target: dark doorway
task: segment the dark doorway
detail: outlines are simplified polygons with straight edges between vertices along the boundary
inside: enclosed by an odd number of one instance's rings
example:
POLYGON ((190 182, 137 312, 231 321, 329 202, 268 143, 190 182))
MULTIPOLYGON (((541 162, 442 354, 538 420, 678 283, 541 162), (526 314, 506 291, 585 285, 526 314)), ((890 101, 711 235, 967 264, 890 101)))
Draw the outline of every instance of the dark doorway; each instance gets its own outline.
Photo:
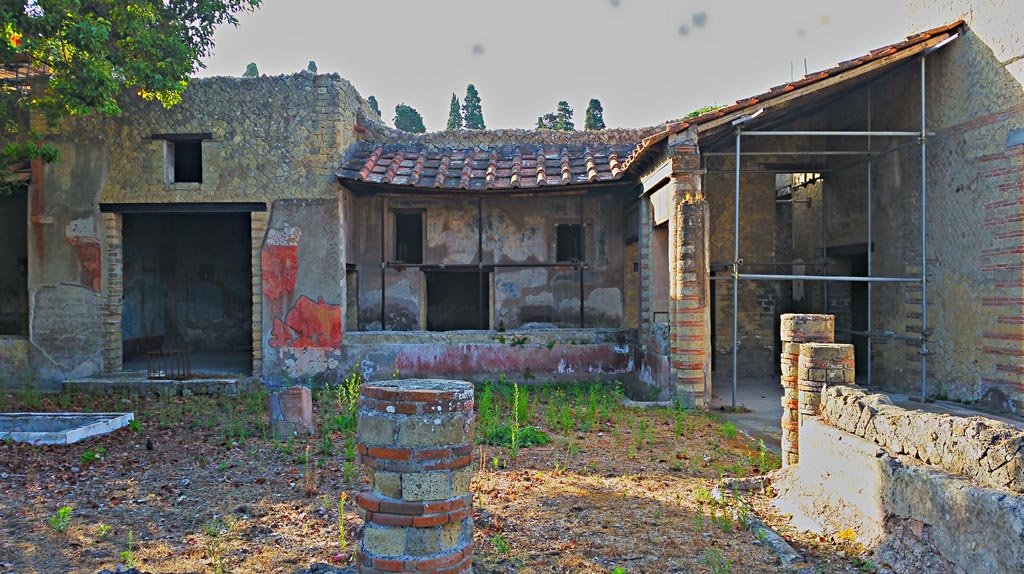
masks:
POLYGON ((421 264, 423 260, 423 212, 395 212, 396 231, 395 252, 395 261, 410 264, 421 264))
POLYGON ((481 275, 477 272, 430 271, 425 273, 427 289, 427 330, 434 331, 489 329, 490 292, 490 272, 481 275))
POLYGON ((192 354, 193 372, 247 374, 251 372, 252 352, 252 316, 250 215, 245 213, 201 214, 148 214, 125 214, 123 221, 123 270, 124 292, 122 330, 126 370, 144 369, 146 352, 153 350, 189 350, 192 354))
POLYGON ((28 315, 29 309, 27 283, 28 254, 27 237, 27 193, 25 189, 19 189, 8 195, 0 192, 0 335, 28 337, 28 315))
MULTIPOLYGON (((855 332, 869 332, 870 328, 867 315, 868 297, 868 282, 850 282, 850 298, 851 330, 855 332)), ((855 348, 855 366, 857 376, 867 376, 868 354, 868 337, 865 335, 853 334, 850 339, 855 348)), ((867 253, 849 256, 852 276, 868 276, 867 253)))

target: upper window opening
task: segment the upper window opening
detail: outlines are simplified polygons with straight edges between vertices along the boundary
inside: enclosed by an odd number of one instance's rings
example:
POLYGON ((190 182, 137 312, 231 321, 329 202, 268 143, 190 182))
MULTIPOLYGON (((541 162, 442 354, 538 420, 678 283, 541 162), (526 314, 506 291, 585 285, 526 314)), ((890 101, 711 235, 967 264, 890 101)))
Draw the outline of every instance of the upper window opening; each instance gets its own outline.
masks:
POLYGON ((396 262, 411 264, 423 264, 423 221, 421 212, 395 212, 395 219, 396 227, 395 258, 396 262))
POLYGON ((178 183, 201 183, 203 170, 202 159, 202 143, 200 139, 195 141, 183 141, 169 142, 173 164, 173 182, 178 183))
POLYGON ((557 262, 574 262, 583 260, 583 249, 582 226, 579 224, 557 224, 556 229, 557 236, 556 257, 557 262))

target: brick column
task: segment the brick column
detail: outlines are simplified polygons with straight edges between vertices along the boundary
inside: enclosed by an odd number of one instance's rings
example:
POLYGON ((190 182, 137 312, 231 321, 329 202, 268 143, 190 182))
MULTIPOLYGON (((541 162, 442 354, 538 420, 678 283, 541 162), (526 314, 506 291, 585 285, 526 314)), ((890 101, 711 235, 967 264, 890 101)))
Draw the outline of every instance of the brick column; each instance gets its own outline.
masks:
POLYGON ((642 196, 639 203, 638 244, 639 279, 639 340, 645 343, 650 334, 653 322, 652 307, 654 283, 653 248, 652 244, 653 234, 653 218, 651 212, 650 197, 642 196))
POLYGON ((251 212, 251 254, 252 296, 252 362, 253 376, 259 377, 262 373, 263 354, 262 327, 262 245, 265 236, 270 214, 267 210, 263 212, 251 212))
POLYGON ((412 379, 366 383, 361 387, 358 428, 358 449, 362 463, 368 467, 371 489, 357 495, 357 505, 365 523, 357 564, 360 573, 402 572, 468 574, 472 573, 473 528, 471 483, 473 438, 473 385, 459 381, 412 379))
POLYGON ((821 391, 826 384, 835 384, 854 385, 855 379, 854 346, 850 344, 818 343, 802 343, 800 349, 798 379, 799 413, 800 424, 809 417, 818 416, 821 403, 821 391))
POLYGON ((798 428, 799 423, 798 374, 800 347, 801 343, 817 342, 822 343, 830 343, 834 341, 834 316, 818 314, 782 314, 780 322, 780 338, 782 342, 781 366, 781 382, 784 394, 782 399, 783 413, 781 422, 782 428, 782 462, 784 466, 798 463, 799 457, 798 428))
POLYGON ((103 213, 104 231, 106 243, 106 257, 105 276, 106 300, 104 312, 103 373, 112 373, 121 371, 123 364, 122 329, 123 294, 123 256, 122 233, 122 216, 118 213, 103 213))
POLYGON ((677 398, 683 405, 705 407, 709 404, 711 395, 710 302, 708 242, 709 211, 702 191, 700 161, 696 145, 684 144, 672 146, 672 210, 669 221, 670 293, 670 342, 672 375, 675 382, 677 398))

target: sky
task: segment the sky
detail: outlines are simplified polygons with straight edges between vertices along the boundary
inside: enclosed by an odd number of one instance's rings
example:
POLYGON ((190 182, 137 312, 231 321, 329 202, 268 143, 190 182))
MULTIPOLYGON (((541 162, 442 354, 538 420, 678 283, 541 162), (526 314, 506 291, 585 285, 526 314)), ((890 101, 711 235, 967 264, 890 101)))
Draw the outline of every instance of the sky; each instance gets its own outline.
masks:
POLYGON ((480 93, 487 128, 531 128, 539 115, 555 110, 558 100, 567 100, 575 111, 576 127, 581 128, 588 100, 600 98, 608 127, 642 127, 678 118, 696 108, 711 104, 726 104, 803 75, 805 65, 812 72, 901 39, 909 33, 903 1, 883 0, 265 0, 258 12, 240 15, 238 27, 223 26, 215 35, 216 47, 199 76, 221 75, 240 76, 249 62, 255 62, 262 74, 296 73, 314 59, 320 73, 336 72, 353 83, 363 97, 375 95, 389 125, 395 105, 403 102, 419 110, 429 131, 445 129, 452 92, 463 98, 467 84, 474 83, 480 93))

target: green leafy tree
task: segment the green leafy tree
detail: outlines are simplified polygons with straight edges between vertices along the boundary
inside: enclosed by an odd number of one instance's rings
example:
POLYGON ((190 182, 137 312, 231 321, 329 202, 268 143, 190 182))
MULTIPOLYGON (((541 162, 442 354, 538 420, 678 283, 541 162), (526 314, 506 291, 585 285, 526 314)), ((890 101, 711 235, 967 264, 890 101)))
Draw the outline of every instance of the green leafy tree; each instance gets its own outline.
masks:
POLYGON ((237 25, 237 13, 255 10, 262 0, 88 0, 34 0, 0 2, 0 62, 27 61, 34 67, 47 70, 48 84, 45 90, 35 91, 26 96, 27 102, 46 112, 51 121, 63 115, 79 115, 97 112, 113 114, 120 112, 118 100, 126 89, 145 99, 158 101, 168 108, 179 102, 192 74, 203 66, 202 59, 211 54, 216 26, 223 24, 237 25))
POLYGON ((600 100, 595 98, 590 100, 586 111, 585 122, 584 126, 586 130, 601 130, 607 128, 603 116, 603 108, 600 100))
POLYGON ((463 125, 463 119, 458 98, 454 92, 451 97, 449 116, 447 124, 447 130, 453 130, 460 129, 463 125))
POLYGON ((245 70, 242 75, 243 78, 255 78, 259 76, 259 72, 256 63, 250 62, 247 66, 245 70))
POLYGON ((537 126, 538 129, 556 129, 557 120, 558 120, 556 113, 548 113, 538 117, 537 126))
POLYGON ((576 129, 572 120, 573 112, 567 101, 559 101, 555 112, 542 115, 538 117, 537 129, 549 129, 561 131, 571 131, 576 129))
POLYGON ((473 84, 469 84, 462 105, 462 113, 464 121, 464 128, 469 129, 482 130, 486 128, 482 111, 481 99, 477 90, 473 84))
POLYGON ((423 133, 427 130, 424 125, 422 117, 418 111, 402 102, 395 107, 395 116, 393 120, 396 128, 402 131, 413 133, 423 133))
POLYGON ((374 95, 372 95, 367 98, 367 102, 371 109, 380 117, 382 116, 381 110, 380 110, 378 102, 374 95))
POLYGON ((315 74, 318 70, 317 66, 314 60, 310 60, 308 63, 307 67, 307 71, 311 72, 315 74))

